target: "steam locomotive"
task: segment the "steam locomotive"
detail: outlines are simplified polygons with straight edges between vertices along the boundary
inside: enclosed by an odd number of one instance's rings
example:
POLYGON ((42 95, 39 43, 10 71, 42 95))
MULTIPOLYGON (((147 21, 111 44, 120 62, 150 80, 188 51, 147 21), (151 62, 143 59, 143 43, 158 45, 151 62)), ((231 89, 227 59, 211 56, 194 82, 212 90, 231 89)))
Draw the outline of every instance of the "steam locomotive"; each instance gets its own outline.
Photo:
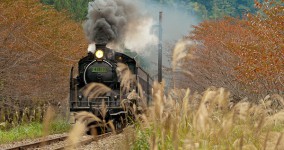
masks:
MULTIPOLYGON (((130 111, 125 109, 125 105, 122 101, 128 98, 124 97, 131 92, 139 90, 143 92, 136 93, 141 97, 144 97, 148 105, 151 100, 151 87, 153 80, 146 71, 143 70, 135 60, 135 59, 130 57, 125 54, 115 51, 106 47, 106 44, 96 44, 96 49, 94 53, 90 52, 86 56, 79 60, 78 65, 78 75, 74 78, 74 65, 71 69, 70 78, 70 94, 69 105, 72 119, 77 112, 84 111, 90 112, 92 113, 101 119, 107 121, 111 120, 115 123, 115 128, 121 128, 126 125, 129 117, 133 117, 130 111), (118 63, 122 63, 128 66, 129 69, 135 77, 136 82, 129 91, 123 91, 121 81, 118 75, 117 71, 118 63), (104 93, 103 95, 92 97, 88 95, 83 94, 85 88, 89 85, 93 83, 100 83, 110 88, 111 92, 104 93), (103 117, 101 107, 104 103, 107 109, 106 113, 103 117), (140 87, 142 89, 137 89, 140 87)), ((101 126, 96 122, 89 122, 88 126, 95 125, 96 127, 101 126)), ((76 120, 72 120, 73 124, 76 120)))

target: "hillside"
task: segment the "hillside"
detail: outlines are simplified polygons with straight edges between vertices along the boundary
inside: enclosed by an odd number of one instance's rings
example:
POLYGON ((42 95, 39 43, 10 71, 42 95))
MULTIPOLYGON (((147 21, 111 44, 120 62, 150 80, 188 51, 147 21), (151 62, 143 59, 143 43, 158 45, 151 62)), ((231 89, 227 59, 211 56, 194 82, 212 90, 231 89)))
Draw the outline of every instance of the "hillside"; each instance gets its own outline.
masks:
POLYGON ((283 17, 283 4, 277 4, 277 2, 271 2, 269 3, 256 3, 258 10, 263 13, 253 14, 249 14, 243 19, 227 17, 217 21, 213 20, 205 21, 194 27, 194 31, 183 40, 188 41, 194 41, 186 51, 189 54, 195 58, 190 57, 183 61, 182 68, 187 71, 191 72, 192 76, 184 75, 178 75, 177 82, 186 87, 190 86, 190 89, 200 91, 206 90, 209 86, 222 87, 228 89, 239 99, 243 97, 247 97, 262 98, 269 94, 283 94, 284 88, 284 61, 283 56, 284 52, 283 17), (190 85, 183 83, 191 83, 190 85))
MULTIPOLYGON (((254 13, 256 10, 254 6, 254 0, 209 0, 211 1, 205 0, 149 0, 145 0, 141 1, 148 5, 163 5, 163 7, 172 7, 178 10, 182 10, 186 13, 197 16, 202 19, 216 19, 221 18, 225 16, 242 17, 245 13, 254 13)), ((68 11, 72 14, 72 18, 76 20, 82 20, 86 19, 87 10, 88 2, 93 0, 41 0, 42 3, 50 5, 53 5, 55 9, 60 10, 64 9, 68 11)))
POLYGON ((69 15, 65 13, 57 11, 51 7, 43 5, 37 0, 17 0, 13 1, 7 0, 0 0, 0 48, 1 58, 0 63, 1 67, 0 76, 0 113, 5 105, 13 109, 18 109, 17 104, 21 107, 26 106, 32 106, 32 103, 37 103, 46 102, 51 103, 66 102, 68 87, 68 79, 70 67, 80 58, 86 53, 87 44, 80 24, 70 19, 69 15))

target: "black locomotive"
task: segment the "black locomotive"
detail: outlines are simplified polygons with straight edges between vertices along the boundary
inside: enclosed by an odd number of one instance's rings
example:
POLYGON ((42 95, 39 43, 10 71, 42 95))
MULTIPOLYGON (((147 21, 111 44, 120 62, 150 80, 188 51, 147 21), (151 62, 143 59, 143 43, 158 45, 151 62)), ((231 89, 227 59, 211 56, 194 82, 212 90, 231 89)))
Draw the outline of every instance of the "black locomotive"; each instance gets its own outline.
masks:
MULTIPOLYGON (((127 99, 125 95, 132 91, 143 91, 136 94, 140 95, 140 97, 144 97, 148 105, 151 100, 151 86, 153 81, 149 74, 142 69, 134 59, 122 53, 116 52, 106 47, 106 44, 96 44, 96 51, 93 53, 89 52, 88 55, 81 59, 78 63, 78 75, 73 78, 74 66, 71 70, 70 81, 70 108, 71 116, 77 112, 82 111, 92 112, 93 114, 106 121, 113 120, 117 128, 123 126, 127 123, 127 119, 130 115, 129 111, 124 108, 122 101, 123 99, 127 99), (122 88, 120 79, 117 73, 117 67, 118 63, 122 63, 128 66, 133 75, 135 75, 136 81, 129 91, 123 91, 122 88), (103 84, 111 89, 111 91, 99 96, 93 97, 87 96, 82 93, 85 87, 93 83, 99 83, 103 84), (105 103, 107 110, 106 115, 102 117, 101 109, 101 105, 105 103), (142 89, 137 89, 140 87, 142 89)), ((93 125, 97 122, 92 122, 88 125, 93 125)))

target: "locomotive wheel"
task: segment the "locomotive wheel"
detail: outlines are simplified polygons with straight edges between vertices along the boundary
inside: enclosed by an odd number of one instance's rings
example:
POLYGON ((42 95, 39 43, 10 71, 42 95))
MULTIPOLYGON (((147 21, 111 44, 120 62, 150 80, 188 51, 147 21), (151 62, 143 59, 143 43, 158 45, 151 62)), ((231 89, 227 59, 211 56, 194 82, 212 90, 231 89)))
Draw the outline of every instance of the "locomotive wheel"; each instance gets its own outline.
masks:
POLYGON ((120 120, 121 128, 125 128, 126 126, 126 117, 124 116, 125 117, 121 116, 120 115, 120 120))
POLYGON ((88 135, 94 135, 94 136, 103 134, 108 132, 108 128, 107 127, 99 126, 92 126, 88 127, 88 129, 86 133, 88 135))
POLYGON ((125 126, 125 124, 122 116, 119 116, 115 122, 114 121, 115 130, 120 130, 124 128, 125 126))
POLYGON ((100 124, 98 122, 94 121, 95 122, 90 122, 87 126, 87 130, 86 134, 89 135, 98 135, 102 134, 103 129, 102 131, 101 127, 102 128, 100 124))
MULTIPOLYGON (((87 127, 88 127, 88 129, 86 133, 88 135, 100 135, 106 133, 111 132, 113 131, 110 125, 108 124, 102 124, 95 122, 90 123, 87 127)), ((119 124, 115 123, 114 126, 115 129, 113 130, 117 130, 117 127, 119 127, 119 124)))
POLYGON ((134 110, 132 109, 133 110, 129 109, 127 115, 127 123, 132 124, 133 124, 133 123, 135 119, 135 114, 133 113, 136 113, 132 111, 134 110))

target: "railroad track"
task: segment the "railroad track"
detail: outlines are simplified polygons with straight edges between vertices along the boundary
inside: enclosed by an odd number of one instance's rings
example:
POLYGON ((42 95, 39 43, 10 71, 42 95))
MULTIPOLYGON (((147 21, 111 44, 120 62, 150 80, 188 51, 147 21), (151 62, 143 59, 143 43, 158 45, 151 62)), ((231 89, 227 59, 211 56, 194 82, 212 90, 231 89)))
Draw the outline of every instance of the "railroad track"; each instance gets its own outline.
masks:
POLYGON ((74 145, 67 145, 58 147, 53 150, 60 150, 69 149, 75 146, 84 145, 90 144, 91 142, 100 140, 101 139, 108 137, 113 134, 110 132, 108 133, 107 133, 100 135, 94 136, 96 137, 91 137, 82 141, 79 142, 74 145))
POLYGON ((36 142, 25 144, 18 146, 13 147, 11 148, 6 149, 8 150, 22 150, 34 148, 38 148, 43 146, 52 144, 58 142, 66 140, 68 136, 66 135, 67 136, 63 136, 55 138, 44 140, 43 140, 36 142))
MULTIPOLYGON (((42 147, 46 147, 47 145, 51 145, 56 143, 61 142, 66 140, 68 136, 66 135, 67 136, 63 136, 51 139, 43 140, 36 142, 22 145, 14 147, 7 149, 8 150, 18 150, 35 149, 40 149, 42 147)), ((101 139, 111 136, 113 134, 110 132, 108 133, 107 133, 95 136, 91 136, 81 141, 76 144, 75 143, 75 146, 84 145, 90 144, 91 142, 100 140, 101 139)), ((73 147, 74 145, 70 145, 62 144, 61 146, 57 146, 57 147, 53 149, 58 150, 62 150, 68 148, 66 149, 73 147)), ((124 131, 122 130, 115 132, 118 134, 124 131)))

